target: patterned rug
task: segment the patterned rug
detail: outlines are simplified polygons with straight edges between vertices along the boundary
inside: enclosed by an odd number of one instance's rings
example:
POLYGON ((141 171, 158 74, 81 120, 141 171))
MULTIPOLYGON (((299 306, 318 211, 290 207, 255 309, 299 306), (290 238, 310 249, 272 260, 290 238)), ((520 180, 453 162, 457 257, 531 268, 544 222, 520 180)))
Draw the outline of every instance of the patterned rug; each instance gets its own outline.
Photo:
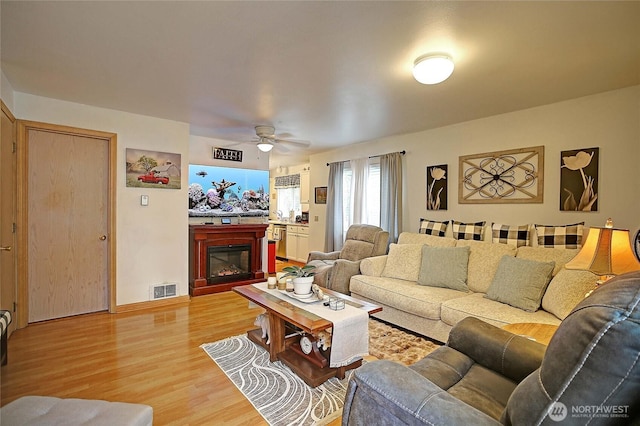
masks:
POLYGON ((370 319, 369 324, 369 335, 370 337, 369 350, 370 355, 380 359, 384 359, 396 361, 407 365, 411 365, 439 347, 441 343, 432 341, 426 338, 404 330, 391 326, 386 323, 374 319, 370 319))
MULTIPOLYGON (((212 358, 270 425, 323 425, 341 416, 350 371, 345 379, 341 380, 334 378, 315 388, 310 388, 294 373, 285 365, 278 361, 274 363, 269 362, 269 355, 267 351, 251 342, 244 334, 208 344, 204 344, 200 347, 212 358)), ((409 364, 418 360, 439 346, 428 340, 416 336, 375 320, 370 320, 370 354, 379 359, 389 359, 409 364)))
POLYGON ((279 361, 271 364, 268 352, 252 342, 244 334, 201 346, 245 396, 270 425, 313 425, 322 424, 335 418, 341 413, 348 377, 341 381, 334 377, 316 388, 311 388, 286 366, 279 361))

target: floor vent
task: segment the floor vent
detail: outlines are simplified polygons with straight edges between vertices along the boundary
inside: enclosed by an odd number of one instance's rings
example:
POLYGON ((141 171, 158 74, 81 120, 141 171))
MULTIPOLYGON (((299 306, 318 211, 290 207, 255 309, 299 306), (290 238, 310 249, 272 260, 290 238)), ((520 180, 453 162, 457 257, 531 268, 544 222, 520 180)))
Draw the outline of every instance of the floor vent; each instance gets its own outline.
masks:
POLYGON ((164 283, 162 284, 152 285, 150 288, 150 299, 154 300, 172 297, 177 297, 177 283, 164 283))

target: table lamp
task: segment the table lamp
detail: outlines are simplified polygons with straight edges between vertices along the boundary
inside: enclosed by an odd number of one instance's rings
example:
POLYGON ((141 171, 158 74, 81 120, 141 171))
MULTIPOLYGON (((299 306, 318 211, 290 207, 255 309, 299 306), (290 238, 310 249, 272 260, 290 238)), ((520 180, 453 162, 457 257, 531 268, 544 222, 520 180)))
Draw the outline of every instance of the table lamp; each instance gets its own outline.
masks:
MULTIPOLYGON (((629 230, 623 229, 614 229, 611 219, 608 219, 604 228, 594 227, 590 228, 587 238, 580 252, 570 261, 565 266, 566 269, 572 269, 587 270, 601 277, 596 284, 596 288, 614 276, 634 271, 640 270, 640 263, 633 253, 630 242, 629 230)), ((586 296, 592 293, 588 292, 586 296)))

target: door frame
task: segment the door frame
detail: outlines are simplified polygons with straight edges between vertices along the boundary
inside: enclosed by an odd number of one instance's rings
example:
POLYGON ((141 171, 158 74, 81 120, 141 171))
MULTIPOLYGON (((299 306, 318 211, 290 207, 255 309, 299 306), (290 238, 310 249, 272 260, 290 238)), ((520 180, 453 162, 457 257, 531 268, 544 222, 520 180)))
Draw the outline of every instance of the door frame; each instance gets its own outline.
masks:
MULTIPOLYGON (((4 217, 3 220, 9 221, 13 224, 14 228, 10 245, 15 249, 10 252, 12 273, 12 281, 9 283, 3 282, 2 286, 11 287, 11 295, 12 299, 9 304, 3 299, 3 306, 10 309, 12 317, 17 317, 17 236, 15 227, 17 226, 16 218, 17 212, 17 195, 16 191, 17 183, 17 144, 16 139, 17 129, 16 118, 1 98, 0 101, 0 106, 3 115, 7 117, 11 124, 11 137, 10 142, 13 146, 9 163, 10 165, 13 182, 10 183, 11 189, 11 218, 4 217)), ((17 328, 17 321, 12 321, 8 326, 6 333, 10 338, 12 332, 17 328)), ((3 193, 4 200, 7 199, 6 194, 3 193)), ((1 243, 7 244, 6 239, 1 243)), ((7 253, 3 253, 2 256, 7 256, 7 253)))
POLYGON ((108 308, 110 313, 116 313, 116 185, 117 159, 117 134, 113 133, 45 123, 25 120, 17 120, 17 211, 17 243, 18 255, 17 277, 18 281, 17 302, 18 306, 17 327, 22 328, 28 326, 29 311, 28 288, 28 267, 29 263, 28 252, 28 158, 28 150, 27 141, 29 130, 35 130, 100 139, 108 142, 108 166, 107 215, 107 276, 109 293, 108 300, 108 308))

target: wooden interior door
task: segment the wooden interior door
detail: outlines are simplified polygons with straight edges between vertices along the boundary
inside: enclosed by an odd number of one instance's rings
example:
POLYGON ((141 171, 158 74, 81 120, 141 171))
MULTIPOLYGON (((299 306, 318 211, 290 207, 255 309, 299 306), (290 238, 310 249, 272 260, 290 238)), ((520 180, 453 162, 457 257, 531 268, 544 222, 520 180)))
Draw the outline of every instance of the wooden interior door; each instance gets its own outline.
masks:
MULTIPOLYGON (((16 234, 15 230, 16 220, 16 172, 16 125, 14 117, 2 101, 1 108, 0 163, 0 202, 0 309, 11 311, 15 320, 16 314, 17 281, 16 276, 17 267, 16 256, 16 234)), ((13 320, 9 327, 9 335, 15 328, 17 321, 13 320)))
POLYGON ((27 134, 28 240, 28 293, 29 309, 28 322, 34 322, 109 309, 108 260, 108 219, 107 214, 109 183, 109 143, 106 139, 41 129, 29 128, 27 134))

